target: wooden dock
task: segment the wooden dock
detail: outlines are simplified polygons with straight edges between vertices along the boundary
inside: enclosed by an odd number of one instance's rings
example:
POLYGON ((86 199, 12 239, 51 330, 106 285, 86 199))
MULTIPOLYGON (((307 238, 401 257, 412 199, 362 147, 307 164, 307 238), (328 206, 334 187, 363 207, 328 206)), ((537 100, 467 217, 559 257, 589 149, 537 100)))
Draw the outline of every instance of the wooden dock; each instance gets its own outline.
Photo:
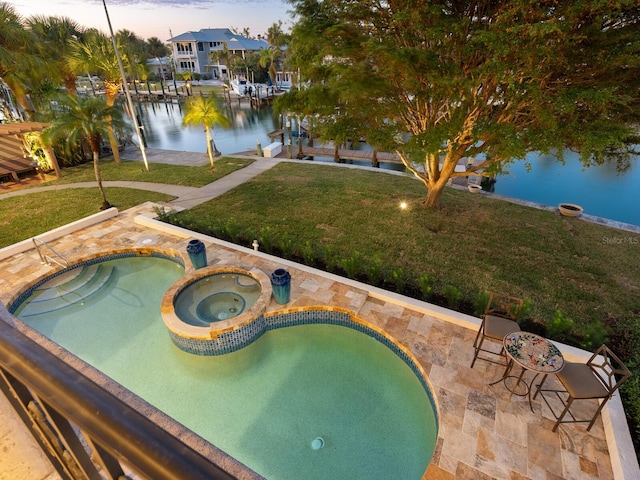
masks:
MULTIPOLYGON (((347 160, 370 161, 373 166, 377 166, 375 162, 402 163, 398 155, 394 153, 358 150, 342 149, 337 149, 337 158, 341 160, 347 160)), ((302 146, 302 155, 305 157, 322 157, 335 158, 336 153, 333 148, 323 148, 302 146)), ((299 151, 298 146, 293 146, 293 152, 296 156, 299 151)))
MULTIPOLYGON (((379 167, 379 162, 394 163, 402 164, 402 162, 397 154, 385 152, 359 150, 345 149, 338 149, 337 154, 338 161, 343 160, 369 161, 373 167, 379 167)), ((336 153, 333 148, 312 147, 295 145, 291 145, 291 157, 303 159, 310 157, 316 157, 335 158, 336 153)), ((287 145, 282 141, 286 133, 284 129, 279 129, 268 134, 272 141, 277 141, 276 138, 280 136, 280 140, 283 144, 282 152, 277 157, 285 158, 288 156, 287 145)))

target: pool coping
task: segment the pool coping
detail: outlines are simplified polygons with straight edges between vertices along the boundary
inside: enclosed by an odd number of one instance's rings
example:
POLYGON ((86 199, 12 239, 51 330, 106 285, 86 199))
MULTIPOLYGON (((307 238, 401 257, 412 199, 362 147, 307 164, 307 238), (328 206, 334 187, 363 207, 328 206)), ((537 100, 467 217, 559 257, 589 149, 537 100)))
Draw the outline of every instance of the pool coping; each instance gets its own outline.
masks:
POLYGON ((272 294, 271 284, 266 274, 258 268, 246 269, 231 267, 209 266, 190 272, 185 271, 185 275, 172 285, 168 289, 163 296, 161 306, 161 315, 164 323, 174 338, 173 334, 189 339, 207 341, 215 340, 219 335, 242 327, 265 313, 272 294), (258 282, 261 288, 260 296, 252 306, 237 316, 217 322, 213 322, 208 326, 200 326, 192 325, 180 319, 175 310, 175 302, 178 295, 189 286, 201 279, 222 273, 241 273, 251 277, 258 282))
POLYGON ((0 261, 11 257, 17 254, 25 252, 34 248, 34 239, 46 242, 52 241, 79 230, 85 228, 95 225, 118 215, 119 213, 115 206, 105 210, 70 223, 36 236, 2 248, 0 248, 0 261))

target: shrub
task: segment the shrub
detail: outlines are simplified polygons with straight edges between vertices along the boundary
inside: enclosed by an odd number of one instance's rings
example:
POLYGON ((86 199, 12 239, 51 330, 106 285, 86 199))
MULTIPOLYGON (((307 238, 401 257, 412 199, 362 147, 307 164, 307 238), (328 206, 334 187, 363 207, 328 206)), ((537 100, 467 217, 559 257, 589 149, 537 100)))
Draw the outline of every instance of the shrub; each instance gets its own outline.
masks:
POLYGON ((359 273, 363 271, 364 261, 362 257, 358 251, 354 251, 348 258, 344 258, 339 260, 339 264, 349 278, 355 279, 359 273))
POLYGON ((457 310, 459 306, 463 296, 460 290, 456 287, 452 285, 445 285, 443 293, 447 301, 449 308, 454 309, 452 310, 457 310))
POLYGON ((588 351, 592 351, 608 341, 609 334, 608 330, 603 323, 598 320, 587 325, 580 341, 580 347, 588 351))
POLYGON ((429 299, 433 294, 434 279, 428 274, 423 274, 418 280, 419 285, 422 296, 425 300, 429 299))
POLYGON ((574 323, 572 319, 567 316, 564 312, 557 310, 554 316, 547 324, 547 334, 550 338, 561 341, 566 339, 573 327, 574 323))
POLYGON ((303 260, 306 265, 313 266, 317 258, 316 249, 310 241, 306 241, 303 246, 301 250, 301 256, 303 260))
POLYGON ((392 282, 395 286, 396 293, 403 293, 405 289, 406 285, 406 276, 404 271, 401 267, 396 269, 392 270, 391 275, 392 282))
POLYGON ((223 229, 225 235, 231 242, 236 243, 243 243, 240 242, 242 235, 242 227, 237 221, 234 217, 230 217, 224 224, 224 231, 223 229))
POLYGON ((273 253, 274 249, 277 244, 277 240, 273 234, 271 227, 264 227, 260 229, 258 237, 259 242, 267 253, 273 253))
POLYGON ((480 317, 483 315, 486 310, 489 300, 490 293, 486 291, 482 291, 477 294, 474 303, 474 315, 480 317))
POLYGON ((377 255, 370 260, 368 267, 368 274, 369 283, 375 286, 381 286, 383 282, 384 276, 381 259, 377 255))

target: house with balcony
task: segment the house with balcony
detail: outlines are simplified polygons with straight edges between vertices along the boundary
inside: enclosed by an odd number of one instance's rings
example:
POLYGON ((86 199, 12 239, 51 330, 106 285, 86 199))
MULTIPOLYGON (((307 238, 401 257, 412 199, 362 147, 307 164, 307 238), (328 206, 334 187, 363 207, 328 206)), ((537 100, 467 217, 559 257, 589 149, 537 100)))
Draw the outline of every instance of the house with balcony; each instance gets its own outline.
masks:
POLYGON ((190 31, 171 38, 167 41, 171 45, 174 68, 177 73, 191 72, 208 75, 215 79, 225 80, 228 75, 227 68, 222 58, 212 58, 212 53, 224 51, 225 44, 229 54, 245 58, 249 52, 257 51, 270 47, 265 39, 250 39, 234 33, 230 29, 222 28, 213 29, 202 29, 196 32, 190 31))

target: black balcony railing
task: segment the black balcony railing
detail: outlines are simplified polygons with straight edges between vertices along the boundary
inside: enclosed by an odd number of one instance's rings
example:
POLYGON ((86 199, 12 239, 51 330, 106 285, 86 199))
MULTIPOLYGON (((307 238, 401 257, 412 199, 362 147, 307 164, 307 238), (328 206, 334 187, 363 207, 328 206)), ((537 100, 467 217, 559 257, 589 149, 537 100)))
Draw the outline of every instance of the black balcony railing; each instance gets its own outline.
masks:
MULTIPOLYGON (((29 428, 54 467, 64 479, 119 479, 133 477, 157 480, 168 479, 231 479, 237 477, 183 442, 117 397, 88 378, 11 325, 0 319, 0 389, 29 428)), ((246 469, 247 478, 262 478, 246 469)))

